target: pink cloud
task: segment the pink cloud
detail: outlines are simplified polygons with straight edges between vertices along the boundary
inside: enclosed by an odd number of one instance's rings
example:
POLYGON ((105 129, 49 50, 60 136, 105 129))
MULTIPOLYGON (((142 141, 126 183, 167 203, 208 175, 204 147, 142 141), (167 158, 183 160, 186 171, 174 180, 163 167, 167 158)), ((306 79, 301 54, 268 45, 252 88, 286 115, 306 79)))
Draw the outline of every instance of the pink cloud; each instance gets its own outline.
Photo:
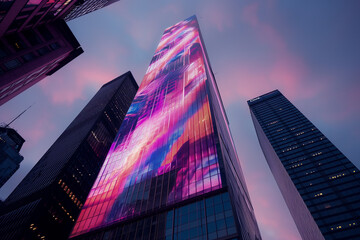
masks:
POLYGON ((25 140, 24 146, 22 151, 23 151, 37 145, 43 138, 47 137, 47 134, 55 129, 55 125, 54 124, 52 120, 51 122, 50 114, 41 111, 40 116, 38 114, 36 121, 32 121, 31 126, 31 128, 23 128, 20 133, 25 140), (31 141, 27 141, 27 140, 31 139, 31 141))
POLYGON ((118 63, 117 58, 121 57, 123 58, 128 55, 128 50, 108 39, 103 41, 103 45, 98 47, 102 49, 94 50, 90 49, 87 51, 97 51, 96 56, 99 58, 94 59, 89 56, 86 51, 76 59, 49 77, 39 82, 39 85, 42 90, 50 99, 53 104, 61 104, 72 105, 75 100, 87 98, 90 96, 85 96, 87 88, 94 88, 96 92, 102 85, 120 75, 118 72, 118 66, 114 64, 118 63), (115 46, 111 48, 106 48, 106 46, 115 46), (102 58, 102 62, 98 60, 102 58))
POLYGON ((110 71, 95 64, 91 64, 87 62, 84 66, 79 67, 78 65, 65 70, 71 72, 68 74, 69 78, 60 78, 56 76, 50 77, 47 81, 43 81, 39 84, 42 89, 51 99, 52 103, 57 104, 62 104, 71 105, 75 100, 84 98, 85 90, 89 86, 97 89, 107 82, 113 79, 117 75, 112 71, 110 71))
POLYGON ((275 89, 284 90, 284 94, 291 98, 307 98, 316 95, 325 86, 321 86, 317 83, 310 86, 305 86, 301 83, 308 77, 308 70, 302 59, 291 52, 288 48, 284 39, 276 29, 268 23, 262 21, 259 17, 259 3, 254 3, 245 7, 242 12, 242 19, 250 28, 254 34, 255 39, 270 49, 270 57, 271 61, 263 62, 265 61, 252 62, 247 60, 243 61, 227 62, 217 78, 223 88, 221 89, 225 102, 238 100, 239 97, 246 100, 275 89))

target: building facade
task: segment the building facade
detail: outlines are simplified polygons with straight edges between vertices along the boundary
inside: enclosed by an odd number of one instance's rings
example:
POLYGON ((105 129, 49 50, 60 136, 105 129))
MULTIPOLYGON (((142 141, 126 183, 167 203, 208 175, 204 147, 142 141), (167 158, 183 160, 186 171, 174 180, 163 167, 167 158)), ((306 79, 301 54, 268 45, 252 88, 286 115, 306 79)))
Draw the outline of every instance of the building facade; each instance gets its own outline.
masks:
POLYGON ((7 127, 0 127, 0 189, 7 181, 19 168, 20 164, 23 159, 19 152, 22 146, 25 141, 14 129, 7 127))
POLYGON ((360 178, 359 171, 330 141, 319 129, 315 126, 288 100, 277 90, 271 92, 248 101, 255 128, 262 150, 298 229, 303 239, 357 239, 360 235, 360 178))
POLYGON ((120 0, 82 0, 80 1, 79 1, 74 5, 70 11, 64 18, 65 21, 69 21, 79 17, 97 10, 107 6, 120 0))
POLYGON ((64 21, 65 20, 58 20, 31 29, 13 33, 0 38, 0 105, 1 105, 16 96, 44 78, 52 74, 80 55, 83 51, 75 37, 64 21))
POLYGON ((138 88, 132 74, 128 72, 103 86, 49 149, 29 173, 5 201, 5 210, 0 218, 0 234, 3 239, 66 239, 68 236, 104 161, 107 153, 111 145, 138 88))
POLYGON ((45 24, 59 19, 63 19, 75 4, 79 2, 78 0, 4 0, 0 2, 0 37, 6 34, 9 34, 38 27, 45 24))
POLYGON ((193 16, 165 30, 137 94, 128 112, 78 218, 71 235, 72 239, 229 239, 261 239, 245 183, 230 132, 227 119, 201 36, 197 19, 193 16))

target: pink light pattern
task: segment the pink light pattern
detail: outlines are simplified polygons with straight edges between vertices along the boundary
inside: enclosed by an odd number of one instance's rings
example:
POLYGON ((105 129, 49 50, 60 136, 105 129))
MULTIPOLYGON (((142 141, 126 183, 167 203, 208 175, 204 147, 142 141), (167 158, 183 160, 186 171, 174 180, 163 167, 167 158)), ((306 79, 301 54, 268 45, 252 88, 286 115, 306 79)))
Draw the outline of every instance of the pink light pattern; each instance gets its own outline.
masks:
POLYGON ((208 78, 205 69, 204 54, 199 34, 198 25, 194 16, 165 30, 157 49, 135 98, 128 112, 80 214, 72 233, 74 236, 136 216, 143 213, 148 213, 159 207, 166 206, 200 194, 221 188, 221 182, 220 173, 208 96, 207 82, 208 78))

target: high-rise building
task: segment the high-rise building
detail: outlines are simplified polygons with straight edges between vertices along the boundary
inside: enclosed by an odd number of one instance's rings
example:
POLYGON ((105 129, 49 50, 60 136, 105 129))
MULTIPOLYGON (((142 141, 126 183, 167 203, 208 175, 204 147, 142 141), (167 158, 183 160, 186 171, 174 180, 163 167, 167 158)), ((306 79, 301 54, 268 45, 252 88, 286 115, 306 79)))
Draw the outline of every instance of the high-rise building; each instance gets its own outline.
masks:
POLYGON ((320 239, 358 239, 360 235, 360 178, 359 171, 330 141, 320 130, 316 127, 288 100, 277 90, 265 94, 248 101, 248 103, 258 138, 266 159, 278 185, 302 238, 307 240, 320 239))
POLYGON ((75 4, 79 1, 75 0, 4 0, 0 2, 0 37, 6 34, 17 32, 37 27, 44 24, 51 22, 58 19, 63 19, 73 6, 75 4))
POLYGON ((5 206, 0 219, 0 235, 2 239, 66 239, 69 234, 102 165, 112 143, 138 88, 132 74, 128 72, 103 86, 49 149, 29 173, 5 201, 5 206))
POLYGON ((5 34, 13 33, 38 27, 47 23, 61 19, 68 21, 105 7, 120 0, 0 0, 0 38, 5 34))
POLYGON ((20 163, 23 159, 19 152, 22 146, 25 141, 14 129, 7 127, 0 127, 0 189, 4 185, 11 176, 15 173, 18 168, 19 170, 20 163))
POLYGON ((77 2, 72 8, 69 13, 68 12, 64 18, 66 22, 71 20, 79 17, 97 10, 119 1, 120 0, 78 0, 77 2))
POLYGON ((71 31, 63 20, 58 20, 31 29, 6 35, 0 38, 0 106, 27 89, 47 76, 51 75, 78 56, 83 52, 82 48, 71 31))
POLYGON ((197 19, 193 16, 165 30, 140 87, 91 190, 70 237, 77 239, 232 239, 261 239, 237 155, 230 132, 225 112, 200 32, 197 19))

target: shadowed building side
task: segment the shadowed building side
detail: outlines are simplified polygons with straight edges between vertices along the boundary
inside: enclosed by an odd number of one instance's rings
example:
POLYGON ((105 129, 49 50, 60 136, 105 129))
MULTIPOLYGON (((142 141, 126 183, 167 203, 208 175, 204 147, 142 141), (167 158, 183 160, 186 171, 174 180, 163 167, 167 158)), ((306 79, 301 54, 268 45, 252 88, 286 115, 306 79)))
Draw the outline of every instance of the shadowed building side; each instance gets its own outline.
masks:
POLYGON ((37 239, 38 235, 44 239, 66 239, 84 203, 90 189, 102 165, 106 155, 138 88, 132 74, 129 72, 104 85, 60 136, 6 200, 6 205, 0 218, 0 234, 6 239, 37 239), (12 228, 12 224, 25 217, 28 219, 17 228, 12 228), (7 231, 10 226, 14 231, 7 231))
POLYGON ((356 239, 360 234, 360 180, 359 169, 352 164, 299 110, 277 90, 276 90, 248 101, 252 118, 258 138, 266 159, 288 207, 302 238, 310 240, 315 239, 356 239))
POLYGON ((25 141, 19 133, 13 129, 8 127, 8 125, 3 127, 0 126, 0 189, 4 185, 11 176, 19 169, 21 161, 23 160, 23 156, 19 153, 22 146, 25 141))
POLYGON ((27 89, 46 77, 54 73, 78 56, 84 52, 75 37, 62 19, 57 21, 49 23, 36 28, 21 32, 17 32, 0 38, 0 106, 27 89))

